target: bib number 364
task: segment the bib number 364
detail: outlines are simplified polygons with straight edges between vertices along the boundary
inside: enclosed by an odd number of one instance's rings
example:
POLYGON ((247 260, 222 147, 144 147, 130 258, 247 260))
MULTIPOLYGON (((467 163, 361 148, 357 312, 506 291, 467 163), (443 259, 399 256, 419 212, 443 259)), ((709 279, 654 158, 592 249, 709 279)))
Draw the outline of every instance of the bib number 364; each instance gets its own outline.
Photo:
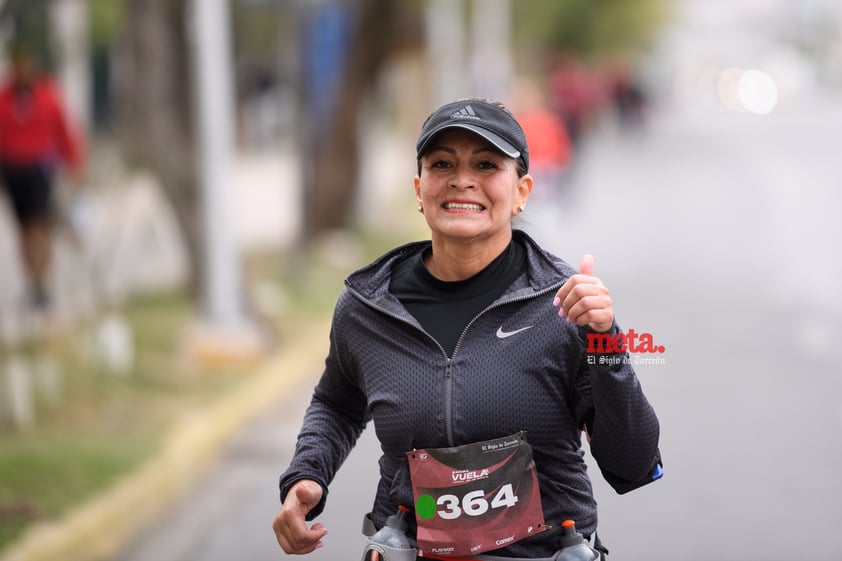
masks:
POLYGON ((524 432, 454 447, 413 450, 407 454, 416 513, 418 547, 420 551, 449 556, 475 555, 511 544, 545 530, 535 463, 524 432))
POLYGON ((511 482, 501 486, 489 502, 485 490, 477 490, 469 492, 460 499, 457 495, 449 494, 441 495, 436 502, 438 506, 443 508, 437 510, 438 517, 448 520, 458 519, 463 514, 470 516, 480 516, 484 514, 490 509, 513 507, 518 501, 518 497, 514 492, 511 482))

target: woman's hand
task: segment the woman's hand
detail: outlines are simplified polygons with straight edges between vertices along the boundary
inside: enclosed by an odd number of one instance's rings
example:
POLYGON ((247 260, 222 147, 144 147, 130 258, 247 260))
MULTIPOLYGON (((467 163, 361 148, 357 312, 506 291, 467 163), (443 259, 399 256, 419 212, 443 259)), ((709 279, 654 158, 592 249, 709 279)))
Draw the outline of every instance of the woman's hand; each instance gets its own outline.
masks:
POLYGON ((593 276, 594 258, 590 255, 585 255, 581 261, 579 273, 570 277, 558 291, 552 305, 559 307, 559 316, 567 318, 568 322, 582 326, 589 325, 594 331, 601 332, 608 331, 613 324, 614 318, 612 301, 608 290, 599 278, 593 276))
POLYGON ((321 485, 311 480, 300 480, 291 487, 283 503, 279 513, 274 520, 273 527, 278 543, 286 554, 307 554, 322 546, 321 539, 326 535, 327 530, 321 523, 317 523, 308 529, 305 516, 321 500, 323 493, 321 485))

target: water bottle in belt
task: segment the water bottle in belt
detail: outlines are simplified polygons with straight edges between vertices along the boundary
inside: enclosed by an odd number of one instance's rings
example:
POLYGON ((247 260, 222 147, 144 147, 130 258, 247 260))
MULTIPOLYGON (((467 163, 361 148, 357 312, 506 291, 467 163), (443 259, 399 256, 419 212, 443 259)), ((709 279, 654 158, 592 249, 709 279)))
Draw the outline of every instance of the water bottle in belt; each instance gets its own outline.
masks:
POLYGON ((409 526, 407 519, 410 511, 407 507, 400 505, 396 514, 388 517, 384 526, 369 538, 361 561, 416 561, 417 548, 414 542, 407 533, 409 526))
POLYGON ((565 520, 562 524, 561 545, 562 547, 554 561, 598 561, 601 555, 590 547, 582 535, 576 530, 574 521, 570 520, 565 520))

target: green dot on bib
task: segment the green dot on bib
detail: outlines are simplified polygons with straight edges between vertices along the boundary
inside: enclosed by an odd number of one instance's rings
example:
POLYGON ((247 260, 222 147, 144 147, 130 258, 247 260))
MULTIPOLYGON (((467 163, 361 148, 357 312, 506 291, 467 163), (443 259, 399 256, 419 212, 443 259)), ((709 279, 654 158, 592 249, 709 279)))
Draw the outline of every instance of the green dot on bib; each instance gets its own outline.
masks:
POLYGON ((431 519, 436 515, 437 507, 435 499, 429 495, 425 494, 418 497, 415 504, 417 514, 420 519, 431 519))

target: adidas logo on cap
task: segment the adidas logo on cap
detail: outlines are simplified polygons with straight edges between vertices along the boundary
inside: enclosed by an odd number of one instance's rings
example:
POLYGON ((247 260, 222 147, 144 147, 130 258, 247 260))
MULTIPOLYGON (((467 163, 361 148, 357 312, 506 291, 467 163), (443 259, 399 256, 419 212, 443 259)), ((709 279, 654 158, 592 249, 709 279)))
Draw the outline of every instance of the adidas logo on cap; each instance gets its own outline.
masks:
POLYGON ((481 120, 480 116, 477 116, 471 105, 468 105, 450 115, 450 119, 464 119, 481 120))

